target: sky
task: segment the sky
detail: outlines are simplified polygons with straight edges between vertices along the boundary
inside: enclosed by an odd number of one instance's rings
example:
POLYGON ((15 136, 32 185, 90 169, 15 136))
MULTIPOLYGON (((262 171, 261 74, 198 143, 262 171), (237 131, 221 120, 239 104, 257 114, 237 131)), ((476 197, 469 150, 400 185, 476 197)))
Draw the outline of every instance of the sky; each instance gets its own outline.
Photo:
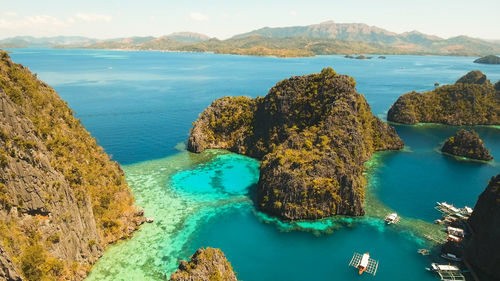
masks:
POLYGON ((500 39, 500 0, 412 0, 388 0, 384 1, 368 0, 300 0, 252 0, 248 1, 228 0, 183 1, 157 0, 87 0, 83 1, 71 0, 0 0, 2 8, 0 12, 0 38, 27 35, 39 37, 43 36, 76 35, 102 39, 133 36, 160 36, 181 31, 197 32, 221 39, 267 26, 274 27, 316 24, 322 22, 332 20, 338 23, 364 23, 398 33, 415 30, 445 38, 461 35, 489 39, 500 39))

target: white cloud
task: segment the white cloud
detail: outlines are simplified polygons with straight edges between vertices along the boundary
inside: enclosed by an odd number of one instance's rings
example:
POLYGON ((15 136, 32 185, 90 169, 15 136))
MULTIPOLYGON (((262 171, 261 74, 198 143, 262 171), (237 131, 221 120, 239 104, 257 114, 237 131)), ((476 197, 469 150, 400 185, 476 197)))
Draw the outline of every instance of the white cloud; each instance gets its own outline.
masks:
POLYGON ((152 21, 154 21, 158 18, 155 16, 149 16, 149 19, 152 21))
POLYGON ((27 26, 44 26, 59 27, 68 26, 65 22, 58 19, 52 16, 46 15, 37 15, 35 16, 31 16, 25 17, 24 22, 25 22, 27 26))
POLYGON ((204 21, 208 20, 208 16, 205 15, 199 12, 192 12, 189 14, 189 18, 192 20, 197 21, 204 21))
POLYGON ((6 12, 5 12, 2 14, 8 17, 16 17, 18 14, 16 12, 8 11, 6 12))
POLYGON ((295 10, 291 10, 289 13, 290 15, 295 16, 297 15, 297 12, 295 10))
POLYGON ((35 15, 33 16, 18 17, 15 19, 0 19, 0 30, 17 30, 21 29, 54 30, 67 27, 69 26, 69 23, 52 16, 46 15, 35 15))
POLYGON ((75 15, 76 19, 86 22, 100 22, 98 21, 104 22, 108 22, 112 21, 112 16, 103 14, 93 14, 79 13, 75 15))

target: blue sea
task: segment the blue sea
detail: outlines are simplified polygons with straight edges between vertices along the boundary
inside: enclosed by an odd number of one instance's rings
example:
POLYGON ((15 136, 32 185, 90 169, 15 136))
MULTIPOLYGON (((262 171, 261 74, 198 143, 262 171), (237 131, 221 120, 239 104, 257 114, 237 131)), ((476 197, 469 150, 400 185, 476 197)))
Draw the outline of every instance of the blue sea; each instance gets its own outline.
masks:
MULTIPOLYGON (((310 58, 277 58, 189 53, 136 52, 93 50, 10 49, 13 60, 28 67, 57 91, 112 158, 122 164, 138 205, 145 210, 146 216, 155 218, 155 223, 144 225, 131 239, 112 245, 94 267, 87 280, 167 280, 177 267, 180 259, 187 259, 198 247, 207 246, 222 248, 242 281, 283 280, 438 280, 424 268, 432 261, 438 261, 436 245, 426 239, 425 234, 439 240, 445 236, 441 228, 432 222, 440 216, 434 208, 436 201, 445 201, 460 206, 473 206, 491 177, 500 172, 500 165, 495 161, 485 164, 452 158, 439 153, 439 147, 446 138, 454 134, 460 128, 433 124, 410 126, 396 125, 396 130, 407 145, 402 152, 378 152, 367 164, 367 216, 360 218, 339 217, 312 222, 285 223, 255 211, 252 198, 259 175, 259 162, 251 158, 216 150, 194 155, 185 151, 185 145, 191 125, 201 111, 215 99, 224 96, 264 96, 275 83, 293 75, 302 75, 321 71, 325 67, 333 67, 337 73, 350 75, 356 79, 358 91, 366 97, 374 114, 384 119, 391 104, 402 94, 413 90, 424 91, 433 90, 435 82, 449 85, 471 70, 481 69, 494 83, 500 79, 500 66, 473 64, 473 57, 389 56, 385 59, 352 60, 337 56, 322 56, 310 58), (380 263, 376 276, 362 275, 348 265, 354 252, 367 252, 380 263), (380 218, 392 210, 402 215, 402 223, 396 226, 386 226, 380 218), (416 251, 421 248, 434 250, 431 256, 421 256, 416 251)), ((500 159, 500 127, 474 127, 496 159, 500 159)))

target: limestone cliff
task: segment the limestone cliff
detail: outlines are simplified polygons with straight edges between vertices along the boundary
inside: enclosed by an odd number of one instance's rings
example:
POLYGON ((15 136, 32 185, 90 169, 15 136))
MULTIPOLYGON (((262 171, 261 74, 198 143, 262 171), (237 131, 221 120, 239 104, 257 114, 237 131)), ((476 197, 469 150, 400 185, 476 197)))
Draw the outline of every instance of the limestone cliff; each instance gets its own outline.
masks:
POLYGON ((447 139, 442 147, 441 151, 452 155, 465 157, 467 158, 479 160, 488 161, 492 160, 493 158, 490 154, 489 150, 484 146, 484 142, 480 139, 478 134, 474 130, 467 131, 469 130, 460 129, 454 136, 447 139))
POLYGON ((195 254, 191 257, 189 262, 185 261, 181 262, 178 270, 171 275, 170 281, 199 281, 203 280, 212 281, 237 281, 235 274, 231 265, 227 260, 223 252, 219 249, 209 248, 202 248, 197 250, 195 254))
POLYGON ((364 97, 356 92, 354 79, 345 75, 338 75, 330 67, 320 73, 286 79, 276 84, 265 97, 254 99, 243 97, 225 97, 215 101, 203 112, 194 124, 188 142, 188 150, 198 152, 212 148, 226 149, 262 160, 257 193, 258 208, 263 211, 286 220, 303 219, 315 219, 339 214, 354 215, 363 215, 364 188, 365 180, 362 174, 365 162, 369 159, 374 151, 403 148, 403 143, 392 128, 374 116, 364 97))
POLYGON ((494 87, 484 74, 479 71, 471 71, 452 85, 446 85, 424 93, 413 92, 404 94, 391 106, 387 117, 389 121, 407 124, 426 123, 439 123, 451 125, 491 125, 500 124, 500 92, 498 88, 498 82, 494 87))
POLYGON ((73 117, 72 112, 52 88, 38 79, 26 68, 12 62, 6 53, 0 51, 0 238, 0 275, 7 279, 46 280, 81 280, 108 244, 131 235, 143 219, 133 205, 133 199, 125 181, 123 172, 117 163, 111 161, 77 119, 73 117))
POLYGON ((465 256, 470 264, 476 269, 478 274, 482 275, 481 280, 488 281, 496 281, 500 280, 500 198, 500 174, 491 179, 484 192, 480 195, 473 212, 468 222, 473 231, 472 237, 465 250, 465 256))

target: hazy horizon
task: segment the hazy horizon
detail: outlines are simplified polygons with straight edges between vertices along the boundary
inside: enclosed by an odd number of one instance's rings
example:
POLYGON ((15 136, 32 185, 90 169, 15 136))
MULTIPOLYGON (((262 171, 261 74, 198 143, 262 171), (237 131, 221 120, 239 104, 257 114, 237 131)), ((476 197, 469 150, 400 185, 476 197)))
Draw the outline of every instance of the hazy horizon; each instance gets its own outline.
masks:
POLYGON ((92 0, 77 3, 60 0, 47 0, 49 1, 28 3, 24 1, 11 2, 3 4, 3 12, 0 12, 0 38, 20 36, 48 37, 61 36, 81 36, 99 39, 105 39, 138 36, 163 36, 175 32, 189 31, 223 39, 264 27, 304 26, 329 21, 340 23, 363 23, 397 33, 416 31, 445 38, 463 35, 471 37, 492 40, 500 40, 500 29, 492 27, 500 27, 500 18, 495 14, 500 8, 500 2, 481 0, 472 3, 463 0, 455 1, 446 0, 440 1, 425 0, 421 2, 389 0, 382 3, 366 0, 359 0, 347 2, 331 1, 323 4, 321 0, 299 1, 269 1, 257 0, 250 3, 237 3, 227 0, 216 0, 209 3, 198 1, 171 4, 174 1, 149 0, 140 2, 129 0, 120 1, 114 0, 103 2, 92 0))

